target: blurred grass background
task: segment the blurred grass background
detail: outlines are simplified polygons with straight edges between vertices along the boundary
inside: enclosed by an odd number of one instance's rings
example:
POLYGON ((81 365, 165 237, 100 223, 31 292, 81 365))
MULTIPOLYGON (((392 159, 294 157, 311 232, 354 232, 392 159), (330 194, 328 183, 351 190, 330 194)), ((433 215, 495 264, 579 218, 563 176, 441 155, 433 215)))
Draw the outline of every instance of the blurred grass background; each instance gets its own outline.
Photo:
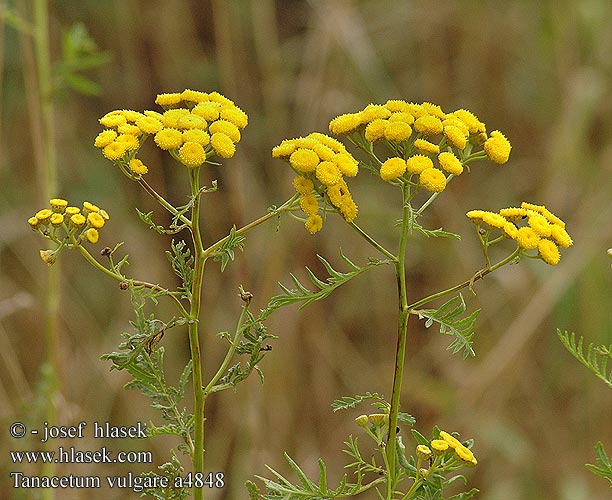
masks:
MULTIPOLYGON (((612 244, 612 5, 608 0, 558 1, 454 1, 298 0, 122 1, 64 0, 50 3, 51 61, 60 61, 62 33, 81 22, 111 63, 84 73, 101 86, 99 96, 86 96, 67 90, 53 94, 59 195, 76 204, 89 199, 112 214, 99 247, 125 241, 132 276, 170 284, 174 279, 164 253, 170 241, 151 233, 138 221, 134 207, 165 216, 144 193, 121 177, 91 144, 100 127, 96 120, 112 108, 153 109, 156 93, 191 89, 223 92, 250 115, 236 157, 207 172, 207 181, 219 178, 219 190, 205 198, 206 238, 211 242, 291 195, 290 171, 269 153, 283 138, 325 130, 331 117, 392 98, 439 103, 445 111, 468 107, 492 130, 501 129, 514 145, 509 165, 476 165, 438 199, 424 222, 463 234, 463 242, 416 239, 409 251, 412 300, 464 279, 481 266, 481 250, 464 213, 471 208, 496 209, 526 201, 545 205, 565 220, 575 242, 555 269, 536 261, 506 268, 476 285, 478 296, 466 296, 470 307, 482 307, 475 346, 478 357, 464 361, 445 350, 449 340, 413 321, 402 409, 416 416, 419 429, 427 435, 433 423, 475 439, 479 466, 468 474, 483 500, 609 499, 608 484, 585 470, 583 463, 594 462, 594 444, 601 439, 612 453, 612 394, 562 348, 554 328, 573 330, 595 343, 612 343, 610 296, 612 273, 606 251, 612 244)), ((395 286, 392 269, 379 268, 300 313, 290 308, 272 317, 267 327, 279 337, 264 364, 265 386, 253 378, 236 390, 212 398, 207 406, 207 462, 211 471, 224 471, 227 485, 209 498, 244 499, 243 481, 265 472, 264 463, 284 472, 283 450, 314 473, 318 456, 324 457, 336 478, 342 473, 342 443, 349 433, 360 434, 352 419, 367 409, 332 414, 329 404, 340 396, 376 391, 390 397, 395 343, 395 286)), ((14 2, 3 2, 0 29, 0 340, 0 405, 2 485, 12 467, 6 449, 36 447, 35 442, 7 440, 6 431, 11 422, 28 418, 36 424, 44 349, 43 303, 47 270, 37 253, 44 245, 24 221, 45 204, 43 184, 35 169, 36 133, 29 103, 36 99, 30 37, 5 17, 14 2)), ((98 356, 115 349, 132 315, 128 296, 69 251, 61 255, 61 301, 59 317, 60 390, 55 402, 59 425, 107 420, 123 426, 157 417, 141 394, 121 390, 127 375, 110 371, 98 356)), ((363 262, 373 252, 339 220, 330 220, 314 238, 295 222, 285 218, 249 234, 245 251, 222 276, 214 264, 207 269, 204 312, 205 373, 212 374, 225 353, 214 332, 232 329, 239 311, 238 284, 255 293, 255 305, 262 307, 292 271, 303 277, 304 264, 322 272, 314 256, 318 252, 339 266, 338 246, 355 262, 363 262)), ((399 208, 395 191, 366 176, 350 184, 360 208, 359 223, 389 245, 395 240, 394 224, 399 208)), ((149 181, 169 199, 181 204, 187 185, 181 169, 148 147, 149 181)), ((185 332, 171 331, 164 337, 170 374, 179 374, 189 350, 185 332)), ((105 474, 145 470, 145 466, 109 466, 60 465, 56 473, 105 474)), ((113 450, 132 446, 153 451, 157 465, 165 460, 172 440, 157 439, 144 443, 105 443, 113 450)), ((115 489, 104 492, 105 498, 133 498, 135 494, 115 489)), ((89 492, 65 491, 60 498, 92 498, 89 492)), ((72 444, 92 450, 102 443, 87 439, 72 444)), ((2 486, 1 498, 36 498, 31 493, 13 496, 2 486)), ((29 1, 15 5, 29 19, 29 1)), ((159 316, 172 314, 163 304, 159 316)))

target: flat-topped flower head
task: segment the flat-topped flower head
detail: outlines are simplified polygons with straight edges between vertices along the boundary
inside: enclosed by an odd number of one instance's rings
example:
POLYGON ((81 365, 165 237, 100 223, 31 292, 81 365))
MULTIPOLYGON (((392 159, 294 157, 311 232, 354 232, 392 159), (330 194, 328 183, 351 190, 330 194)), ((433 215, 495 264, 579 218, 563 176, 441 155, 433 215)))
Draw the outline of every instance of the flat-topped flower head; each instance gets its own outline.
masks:
POLYGON ((573 241, 565 228, 566 223, 543 206, 523 202, 520 207, 501 208, 498 213, 479 210, 471 210, 465 215, 478 225, 485 224, 489 226, 490 230, 500 229, 503 236, 515 240, 519 249, 525 252, 537 249, 537 254, 528 253, 527 255, 540 258, 549 265, 557 265, 560 260, 560 253, 559 248, 566 248, 572 245, 573 241))

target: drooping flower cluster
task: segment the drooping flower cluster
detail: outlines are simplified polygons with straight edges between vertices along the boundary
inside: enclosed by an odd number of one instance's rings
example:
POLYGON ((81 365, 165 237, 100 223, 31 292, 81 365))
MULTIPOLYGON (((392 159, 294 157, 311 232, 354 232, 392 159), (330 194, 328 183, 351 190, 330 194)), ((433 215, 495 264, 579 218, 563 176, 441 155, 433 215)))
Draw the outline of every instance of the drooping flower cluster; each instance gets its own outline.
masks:
POLYGON ((56 250, 40 250, 40 257, 49 267, 55 262, 57 254, 64 248, 70 248, 81 244, 86 241, 93 244, 97 243, 99 239, 99 231, 110 218, 106 211, 87 201, 84 202, 82 208, 69 205, 68 201, 58 198, 50 200, 50 208, 41 209, 33 216, 28 219, 29 225, 40 234, 58 244, 56 250))
POLYGON ((539 258, 548 264, 555 265, 559 263, 560 259, 559 247, 567 248, 573 244, 573 240, 565 228, 565 222, 551 212, 544 206, 523 202, 520 207, 513 207, 501 209, 498 213, 481 210, 472 210, 465 215, 479 226, 485 225, 492 229, 499 229, 507 237, 515 240, 520 248, 524 250, 537 250, 539 258))
POLYGON ((102 150, 104 156, 123 168, 125 173, 136 178, 147 173, 148 169, 136 155, 147 136, 153 136, 155 144, 161 149, 167 151, 176 159, 184 165, 192 168, 199 167, 213 155, 223 158, 229 158, 235 155, 236 145, 241 139, 241 131, 248 123, 248 116, 228 98, 216 92, 206 93, 187 89, 183 92, 158 94, 155 102, 163 108, 163 112, 148 110, 141 112, 130 110, 117 110, 109 112, 98 121, 106 128, 95 138, 94 145, 102 150))
POLYGON ((370 104, 358 112, 339 115, 330 122, 329 129, 333 134, 360 137, 368 143, 382 142, 387 145, 393 156, 384 161, 380 167, 380 175, 383 180, 391 182, 401 178, 405 180, 416 182, 430 192, 440 192, 446 188, 447 174, 459 176, 468 162, 486 157, 498 164, 503 164, 508 161, 511 145, 501 132, 495 130, 487 137, 485 124, 469 111, 462 109, 446 114, 440 106, 427 102, 420 104, 411 103, 401 100, 390 100, 383 104, 370 104), (474 150, 482 145, 483 150, 474 150))
POLYGON ((346 149, 342 143, 333 138, 321 133, 312 133, 305 137, 284 140, 272 150, 272 157, 286 160, 298 175, 293 181, 293 185, 296 191, 300 196, 300 207, 307 216, 305 226, 308 231, 313 234, 322 229, 323 219, 319 213, 321 201, 324 209, 328 207, 333 207, 341 214, 346 221, 352 222, 358 214, 358 208, 352 197, 344 177, 354 177, 358 172, 358 162, 346 149))

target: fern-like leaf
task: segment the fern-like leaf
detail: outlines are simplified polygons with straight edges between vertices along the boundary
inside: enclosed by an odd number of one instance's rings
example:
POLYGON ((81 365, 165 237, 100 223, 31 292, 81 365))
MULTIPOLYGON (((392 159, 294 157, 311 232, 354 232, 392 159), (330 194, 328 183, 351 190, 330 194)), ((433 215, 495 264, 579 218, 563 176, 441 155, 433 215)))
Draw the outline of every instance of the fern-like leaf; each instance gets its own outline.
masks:
POLYGON ((349 268, 349 272, 341 272, 334 269, 330 263, 324 257, 317 255, 318 260, 322 263, 329 275, 326 280, 322 280, 317 277, 311 269, 306 268, 307 275, 314 286, 316 290, 311 290, 307 286, 303 285, 295 275, 290 274, 292 280, 295 288, 290 288, 279 282, 279 285, 283 292, 282 294, 272 297, 267 306, 261 313, 259 319, 263 320, 268 317, 271 313, 283 306, 300 303, 299 309, 302 309, 314 302, 324 299, 328 296, 336 289, 357 276, 374 267, 391 262, 387 260, 369 259, 368 263, 362 268, 354 263, 340 251, 340 256, 343 261, 349 268))
POLYGON ((432 309, 414 310, 410 312, 417 314, 420 319, 425 319, 425 325, 427 329, 435 323, 439 325, 441 334, 450 335, 456 337, 448 347, 455 354, 462 350, 464 359, 475 354, 472 346, 473 340, 475 322, 480 311, 479 308, 467 316, 461 316, 466 312, 467 308, 463 297, 460 293, 458 296, 454 297, 437 309, 432 309))
POLYGON ((597 346, 592 343, 587 346, 585 356, 584 345, 584 338, 581 336, 577 339, 574 332, 562 332, 557 328, 557 334, 562 343, 571 354, 594 373, 596 377, 603 381, 607 385, 612 389, 612 368, 608 369, 608 363, 612 356, 612 345, 608 346, 597 346))
POLYGON ((611 484, 611 490, 612 488, 612 459, 608 457, 605 451, 603 444, 600 442, 596 445, 597 461, 597 465, 587 464, 586 467, 592 472, 603 477, 608 480, 611 484))

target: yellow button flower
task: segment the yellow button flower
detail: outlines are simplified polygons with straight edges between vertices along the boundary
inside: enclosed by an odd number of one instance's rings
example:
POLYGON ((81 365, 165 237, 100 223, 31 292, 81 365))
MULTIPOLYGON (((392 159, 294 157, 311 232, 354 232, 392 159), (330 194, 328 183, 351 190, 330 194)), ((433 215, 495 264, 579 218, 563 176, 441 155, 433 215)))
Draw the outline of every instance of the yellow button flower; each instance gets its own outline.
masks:
POLYGON ((172 106, 179 104, 182 100, 182 93, 163 93, 156 96, 155 103, 163 107, 172 106))
POLYGON ((444 127, 443 132, 445 136, 447 141, 451 146, 456 148, 460 150, 463 150, 467 144, 467 136, 463 133, 461 129, 453 125, 449 125, 444 127))
POLYGON ((231 140, 235 143, 239 142, 241 138, 241 134, 237 126, 230 122, 226 120, 220 120, 222 119, 214 121, 209 128, 210 135, 219 132, 229 136, 231 140))
POLYGON ((40 221, 37 217, 33 216, 28 219, 28 224, 34 229, 39 225, 40 221))
POLYGON ((431 440, 430 446, 433 451, 437 453, 442 453, 446 452, 449 448, 449 443, 444 440, 441 439, 431 440))
POLYGON ((275 146, 272 150, 272 158, 288 158, 297 148, 294 140, 290 140, 284 139, 279 145, 275 146))
POLYGON ((120 111, 116 111, 108 113, 103 117, 99 119, 99 123, 106 127, 111 128, 115 128, 122 124, 126 123, 127 120, 120 111))
POLYGON ((382 139, 385 135, 385 131, 389 123, 386 119, 376 119, 367 124, 365 131, 365 136, 366 140, 370 142, 374 142, 382 139))
POLYGON ((113 144, 118 143, 124 145, 126 151, 133 151, 137 149, 140 145, 138 138, 131 134, 119 134, 113 143, 113 144))
POLYGON ((53 226, 58 226, 62 224, 64 220, 64 215, 59 213, 55 213, 50 217, 50 221, 53 226))
POLYGON ((300 206, 303 212, 307 215, 312 215, 317 213, 319 209, 318 202, 316 196, 312 194, 305 194, 300 197, 300 206))
POLYGON ((147 173, 148 172, 148 168, 144 165, 142 161, 139 159, 133 158, 135 159, 130 160, 129 167, 130 170, 133 174, 138 175, 143 175, 147 173))
POLYGON ((350 223, 355 219, 358 214, 358 207, 354 201, 350 193, 345 193, 347 194, 342 195, 339 209, 341 214, 346 221, 350 223))
POLYGON ((406 160, 407 170, 412 174, 419 174, 428 168, 433 168, 433 161, 429 157, 422 155, 415 155, 406 160))
POLYGON ((248 116, 246 113, 236 106, 221 109, 220 114, 221 118, 230 122, 237 126, 238 128, 242 129, 246 127, 248 123, 248 116))
POLYGON ((35 214, 35 217, 40 221, 46 221, 50 218, 53 213, 53 211, 49 209, 42 209, 35 214))
POLYGON ((163 127, 163 123, 158 119, 152 116, 144 116, 136 120, 135 124, 143 133, 148 134, 154 134, 160 131, 163 127))
POLYGON ((91 203, 87 201, 83 201, 83 210, 86 214, 90 212, 98 212, 101 210, 98 206, 91 203))
POLYGON ((218 103, 212 102, 201 102, 194 107, 191 111, 191 113, 200 116, 208 121, 213 121, 218 119, 220 115, 220 107, 218 103))
POLYGON ((179 147, 183 144, 183 138, 182 134, 179 130, 172 128, 164 128, 155 134, 154 140, 158 147, 159 147, 163 150, 168 150, 175 149, 179 147))
POLYGON ((70 222, 74 225, 78 227, 80 227, 84 225, 86 221, 85 217, 82 214, 78 213, 79 214, 72 215, 70 218, 70 222))
POLYGON ((179 150, 179 158, 183 164, 189 167, 197 167, 203 164, 206 160, 206 154, 202 145, 196 142, 185 142, 179 150))
POLYGON ((421 133, 426 136, 431 136, 443 133, 443 126, 441 120, 435 116, 429 115, 418 117, 414 123, 415 130, 421 133))
POLYGON ((311 147, 319 157, 321 161, 332 161, 336 154, 332 149, 322 143, 318 142, 311 147))
POLYGON ((550 265, 557 265, 560 260, 560 254, 559 250, 557 246, 553 241, 546 239, 542 239, 538 242, 538 246, 537 246, 539 254, 543 261, 550 265))
POLYGON ((429 154, 439 154, 440 150, 439 145, 430 142, 424 139, 415 139, 414 144, 415 148, 421 152, 429 154))
POLYGON ((87 217, 87 221, 90 226, 94 228, 99 229, 103 227, 105 223, 105 220, 99 213, 95 212, 90 212, 87 217))
POLYGON ((394 180, 402 176, 406 171, 407 167, 407 163, 402 158, 396 157, 387 159, 381 166, 380 171, 380 176, 383 180, 388 181, 394 180))
POLYGON ((50 204, 53 211, 60 213, 64 213, 66 208, 68 205, 68 201, 63 199, 55 198, 50 200, 50 204))
POLYGON ((317 154, 311 149, 299 148, 290 155, 289 161, 293 168, 297 171, 303 173, 307 173, 314 172, 320 160, 317 154))
POLYGON ((498 164, 503 164, 508 161, 511 149, 510 143, 501 132, 497 131, 491 132, 490 137, 484 142, 484 150, 488 157, 494 162, 498 164))
POLYGON ((208 125, 206 120, 200 116, 191 113, 183 116, 179 117, 176 123, 176 127, 179 129, 205 129, 208 125))
POLYGON ((362 123, 362 119, 358 113, 349 113, 340 115, 330 121, 329 128, 330 132, 337 135, 346 135, 352 133, 360 127, 362 123))
POLYGON ((189 130, 185 130, 182 134, 184 142, 195 142, 204 146, 208 145, 210 142, 210 135, 203 130, 197 129, 191 129, 189 130))
POLYGON ((322 229, 323 224, 323 220, 320 215, 314 214, 309 216, 305 222, 305 228, 312 234, 314 234, 322 229))
POLYGON ((473 465, 477 465, 477 461, 472 451, 466 447, 462 445, 455 448, 455 453, 459 459, 463 462, 473 465))
POLYGON ((112 161, 116 161, 122 158, 125 153, 126 153, 127 149, 125 144, 115 140, 102 148, 102 152, 104 156, 108 159, 112 161))
POLYGON ((293 185, 296 193, 304 195, 310 194, 314 188, 314 183, 309 179, 303 176, 297 176, 293 181, 293 185))
POLYGON ((230 137, 224 133, 218 132, 211 135, 211 144, 214 150, 220 157, 225 158, 230 158, 234 156, 236 149, 234 144, 230 137))
POLYGON ((559 246, 563 248, 567 248, 573 244, 573 240, 568 233, 563 227, 556 225, 551 226, 551 237, 559 246))
POLYGON ((452 435, 445 431, 440 431, 440 438, 447 442, 449 446, 455 449, 463 446, 461 442, 453 436, 452 435))
POLYGON ((103 148, 113 142, 118 135, 116 131, 111 129, 106 129, 97 135, 94 141, 94 146, 98 148, 103 148))
POLYGON ((323 161, 317 165, 315 173, 316 177, 323 185, 328 186, 332 186, 341 181, 342 175, 337 165, 330 161, 323 161))
POLYGON ((386 140, 400 142, 407 140, 411 136, 412 132, 411 126, 402 121, 396 121, 394 122, 389 122, 387 126, 384 131, 384 136, 386 140))
POLYGON ((437 193, 441 192, 445 189, 446 185, 446 178, 444 174, 439 169, 435 168, 427 168, 420 174, 419 179, 419 183, 429 191, 437 193))
POLYGON ((339 153, 335 154, 333 160, 339 169, 342 174, 348 177, 353 177, 357 175, 358 171, 359 163, 350 153, 346 152, 347 153, 339 153))
POLYGON ((460 175, 463 171, 463 167, 461 163, 457 157, 453 153, 449 152, 443 152, 438 155, 438 159, 442 168, 446 171, 456 176, 460 175))
POLYGON ((530 227, 520 227, 517 233, 516 240, 520 247, 529 250, 537 248, 540 240, 540 236, 530 227))
POLYGON ((93 244, 97 243, 99 239, 99 234, 97 230, 93 228, 89 228, 85 233, 85 235, 88 241, 93 244))

